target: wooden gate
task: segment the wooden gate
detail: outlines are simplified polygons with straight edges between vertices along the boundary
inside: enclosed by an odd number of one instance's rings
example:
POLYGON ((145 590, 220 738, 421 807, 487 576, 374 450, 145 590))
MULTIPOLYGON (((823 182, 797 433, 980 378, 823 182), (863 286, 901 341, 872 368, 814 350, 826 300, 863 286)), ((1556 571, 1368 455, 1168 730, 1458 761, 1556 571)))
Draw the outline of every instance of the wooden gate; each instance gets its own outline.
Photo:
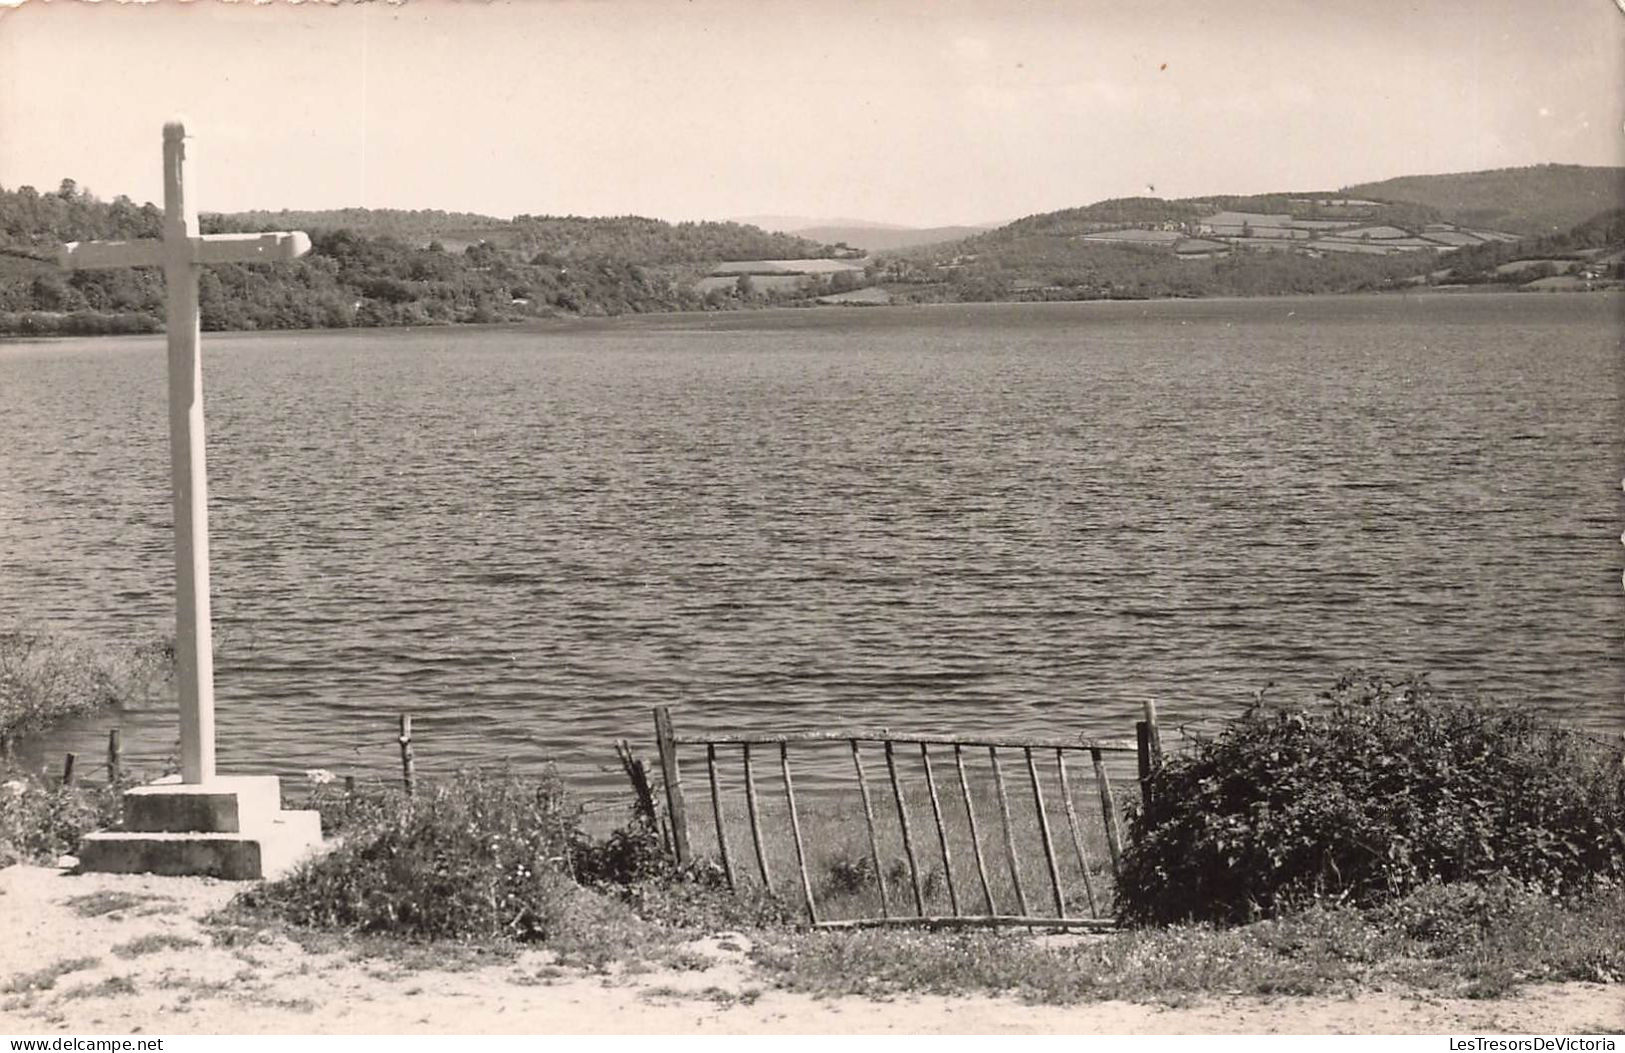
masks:
MULTIPOLYGON (((696 860, 696 840, 709 841, 731 889, 750 883, 775 892, 772 830, 788 827, 798 893, 810 925, 821 928, 897 925, 934 926, 1019 926, 1076 929, 1111 927, 1108 884, 1115 877, 1122 851, 1120 816, 1112 771, 1137 754, 1140 779, 1158 762, 1154 710, 1150 705, 1137 741, 1027 738, 1023 739, 898 734, 885 730, 816 731, 791 734, 677 734, 667 708, 655 709, 655 724, 670 821, 672 848, 680 864, 696 860), (791 756, 818 749, 850 755, 824 759, 818 774, 857 791, 868 855, 853 869, 878 895, 877 915, 833 918, 821 907, 812 876, 818 861, 803 826, 804 799, 798 799, 791 756), (704 752, 712 822, 691 828, 680 753, 704 752), (1068 761, 1086 761, 1096 806, 1077 807, 1068 761), (884 833, 895 831, 903 859, 887 868, 881 831, 888 797, 895 820, 884 833), (750 845, 739 859, 729 829, 742 795, 750 845), (991 866, 982 831, 995 811, 1003 863, 991 866), (875 793, 864 759, 878 749, 887 792, 875 793), (782 813, 774 817, 759 785, 765 777, 781 790, 782 813), (1024 824, 1017 822, 1004 767, 1014 763, 1024 824), (934 835, 920 844, 915 815, 928 809, 934 835), (979 810, 974 784, 990 789, 979 810), (906 895, 893 894, 887 879, 906 888, 906 895), (1064 822, 1065 842, 1054 831, 1064 822)), ((826 844, 842 826, 856 828, 855 809, 850 822, 814 832, 826 844)))

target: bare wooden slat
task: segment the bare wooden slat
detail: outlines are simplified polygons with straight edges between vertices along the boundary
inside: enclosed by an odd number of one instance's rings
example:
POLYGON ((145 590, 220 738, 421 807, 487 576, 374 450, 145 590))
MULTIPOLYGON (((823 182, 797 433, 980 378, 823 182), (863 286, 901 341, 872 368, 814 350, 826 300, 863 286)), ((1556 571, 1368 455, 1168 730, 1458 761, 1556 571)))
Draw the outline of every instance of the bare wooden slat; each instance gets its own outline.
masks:
POLYGON ((1025 761, 1031 784, 1042 845, 1052 884, 1056 914, 1063 917, 1066 913, 1065 900, 1040 780, 1031 749, 1024 750, 1025 761))
POLYGON ((915 745, 921 744, 951 746, 993 747, 1083 750, 1098 749, 1110 752, 1134 752, 1137 744, 1127 739, 1089 739, 1081 736, 1069 739, 1026 739, 975 737, 962 738, 895 733, 885 729, 851 729, 847 730, 824 730, 777 734, 761 733, 710 733, 698 735, 673 735, 673 742, 679 745, 732 744, 750 743, 757 745, 843 743, 855 738, 861 741, 915 745))
POLYGON ((862 761, 859 741, 854 739, 851 743, 852 756, 858 782, 871 851, 871 858, 880 898, 881 913, 883 917, 889 917, 888 893, 878 840, 876 825, 862 761))
POLYGON ((1008 797, 996 748, 988 747, 994 776, 998 802, 1001 815, 1006 853, 1019 913, 1024 916, 1030 912, 1020 878, 1018 858, 1014 841, 1012 820, 1008 797))
POLYGON ((953 914, 957 916, 961 914, 956 888, 954 884, 952 862, 947 834, 938 793, 934 780, 928 748, 923 742, 920 749, 925 778, 943 862, 945 882, 953 914))
POLYGON ((655 707, 655 717, 657 742, 668 803, 668 811, 676 860, 679 865, 686 865, 692 858, 688 836, 686 806, 681 780, 679 763, 669 710, 665 707, 655 707))
POLYGON ((954 916, 901 917, 884 919, 845 919, 820 922, 815 927, 824 930, 835 930, 869 928, 898 928, 907 927, 940 928, 1022 927, 1075 930, 1110 931, 1117 927, 1115 920, 1104 918, 1055 918, 996 915, 960 915, 954 916))
POLYGON ((735 889, 735 877, 726 832, 716 760, 716 746, 707 745, 707 763, 712 803, 719 849, 726 881, 730 890, 735 889))
POLYGON ((798 814, 788 753, 788 744, 780 744, 781 769, 785 785, 790 823, 806 910, 811 923, 817 925, 819 921, 812 892, 804 844, 798 814))
POLYGON ((965 805, 974 860, 981 886, 984 892, 988 914, 992 915, 996 910, 993 899, 988 875, 981 847, 975 811, 964 767, 961 747, 957 742, 954 746, 954 756, 959 785, 965 805))
POLYGON ((1072 841, 1080 868, 1089 905, 1091 916, 1098 916, 1099 909, 1093 885, 1090 866, 1084 847, 1080 825, 1074 805, 1065 762, 1065 751, 1056 750, 1056 759, 1059 781, 1072 841))
POLYGON ((1099 791, 1104 825, 1112 861, 1114 875, 1119 874, 1121 863, 1121 836, 1118 823, 1118 816, 1113 793, 1100 750, 1093 750, 1091 754, 1099 791))
POLYGON ((746 788, 747 811, 755 855, 764 889, 771 893, 772 885, 768 861, 764 848, 756 788, 753 773, 751 753, 751 744, 745 743, 743 747, 743 771, 746 788))
POLYGON ((924 899, 906 804, 898 779, 892 742, 888 741, 883 745, 890 783, 896 806, 917 914, 924 916, 925 912, 924 899))

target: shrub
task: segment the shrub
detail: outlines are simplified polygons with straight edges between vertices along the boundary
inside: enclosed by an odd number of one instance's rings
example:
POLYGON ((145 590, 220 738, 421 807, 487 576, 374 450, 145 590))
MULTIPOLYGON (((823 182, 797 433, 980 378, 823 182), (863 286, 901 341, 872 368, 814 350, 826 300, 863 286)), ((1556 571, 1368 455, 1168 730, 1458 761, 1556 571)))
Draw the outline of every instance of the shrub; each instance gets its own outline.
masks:
POLYGON ((0 784, 0 868, 21 862, 52 863, 62 855, 76 853, 82 834, 113 825, 120 817, 123 786, 112 787, 97 785, 54 786, 32 777, 13 779, 0 784))
POLYGON ((0 631, 0 755, 18 738, 44 729, 61 720, 90 713, 143 696, 155 679, 168 677, 172 671, 172 649, 168 643, 155 641, 141 645, 97 648, 59 636, 36 632, 0 631))
POLYGON ((546 940, 561 924, 583 894, 567 874, 570 845, 575 836, 575 818, 568 813, 561 784, 551 778, 529 789, 511 776, 469 772, 445 784, 425 788, 417 797, 385 796, 376 799, 365 822, 354 824, 335 850, 281 880, 245 896, 245 905, 264 909, 300 926, 425 938, 546 940))
POLYGON ((1394 682, 1358 673, 1345 676, 1314 709, 1272 710, 1256 707, 1216 737, 1169 761, 1150 779, 1151 804, 1133 817, 1119 885, 1119 915, 1128 922, 1198 919, 1231 922, 1272 915, 1312 901, 1379 904, 1427 884, 1510 879, 1556 895, 1625 879, 1625 777, 1620 749, 1550 723, 1533 714, 1483 700, 1439 695, 1422 681, 1394 682))

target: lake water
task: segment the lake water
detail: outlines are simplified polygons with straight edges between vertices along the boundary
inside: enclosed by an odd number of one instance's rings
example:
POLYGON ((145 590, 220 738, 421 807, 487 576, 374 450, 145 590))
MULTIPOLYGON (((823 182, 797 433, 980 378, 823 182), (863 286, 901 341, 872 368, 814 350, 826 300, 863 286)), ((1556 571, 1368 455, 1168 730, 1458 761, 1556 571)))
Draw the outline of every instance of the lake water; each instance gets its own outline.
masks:
MULTIPOLYGON (((612 740, 649 741, 651 705, 673 704, 680 730, 890 725, 894 729, 1129 735, 1142 698, 1156 696, 1168 724, 1234 714, 1271 681, 1275 698, 1310 697, 1354 664, 1515 696, 1601 731, 1625 728, 1620 475, 1625 461, 1619 297, 1509 294, 799 311, 653 317, 523 328, 205 335, 220 753, 223 770, 389 772, 396 713, 417 714, 420 763, 432 770, 481 761, 530 770, 551 759, 588 790, 620 786, 612 740)), ((166 633, 173 618, 162 338, 0 343, 0 621, 119 641, 166 633)), ((155 764, 175 749, 173 701, 59 733, 40 748, 98 751, 107 726, 120 722, 135 764, 155 764)))

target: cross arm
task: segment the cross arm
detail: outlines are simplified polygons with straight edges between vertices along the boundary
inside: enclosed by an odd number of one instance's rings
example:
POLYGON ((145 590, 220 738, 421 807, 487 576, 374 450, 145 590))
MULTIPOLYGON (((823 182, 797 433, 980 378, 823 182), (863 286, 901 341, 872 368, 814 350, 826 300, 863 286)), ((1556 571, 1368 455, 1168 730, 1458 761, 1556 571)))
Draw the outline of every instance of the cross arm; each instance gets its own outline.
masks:
POLYGON ((164 242, 157 240, 146 239, 131 241, 96 241, 67 243, 58 253, 58 264, 67 269, 100 269, 142 266, 161 266, 164 262, 164 242))
MULTIPOLYGON (((308 253, 312 242, 304 232, 264 233, 207 235, 185 239, 186 262, 198 264, 237 262, 276 262, 293 260, 308 253)), ((161 266, 168 262, 168 242, 154 239, 129 241, 94 241, 68 243, 58 254, 58 264, 68 269, 99 269, 142 266, 161 266)))
POLYGON ((230 234, 210 235, 191 239, 194 261, 198 263, 251 262, 273 262, 293 260, 305 254, 311 247, 310 237, 302 231, 250 234, 230 234))

